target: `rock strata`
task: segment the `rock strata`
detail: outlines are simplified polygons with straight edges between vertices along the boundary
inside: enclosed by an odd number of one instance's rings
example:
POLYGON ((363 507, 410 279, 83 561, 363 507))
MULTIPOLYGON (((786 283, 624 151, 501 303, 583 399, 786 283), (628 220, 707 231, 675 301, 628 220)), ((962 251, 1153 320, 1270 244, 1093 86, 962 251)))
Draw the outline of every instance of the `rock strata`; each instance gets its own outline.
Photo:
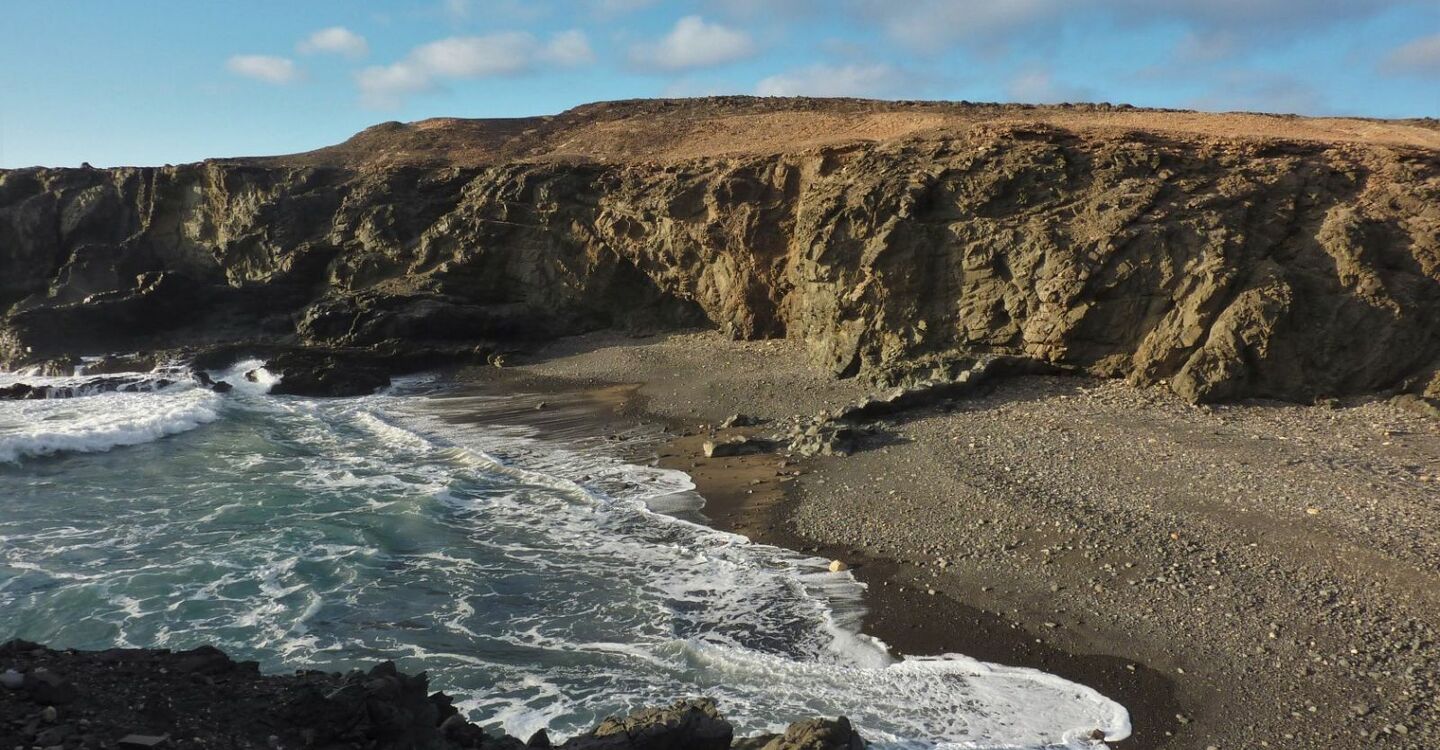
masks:
POLYGON ((528 122, 444 120, 377 126, 339 147, 288 157, 228 160, 161 168, 8 170, 0 175, 0 363, 9 368, 70 354, 250 341, 335 348, 395 345, 455 353, 480 342, 515 347, 551 337, 606 328, 652 330, 705 323, 740 338, 796 337, 809 343, 815 364, 835 374, 892 382, 978 354, 1000 354, 1169 387, 1193 402, 1264 396, 1294 400, 1381 390, 1440 389, 1440 131, 1432 123, 1208 115, 1101 107, 1042 107, 736 98, 596 104, 528 122))

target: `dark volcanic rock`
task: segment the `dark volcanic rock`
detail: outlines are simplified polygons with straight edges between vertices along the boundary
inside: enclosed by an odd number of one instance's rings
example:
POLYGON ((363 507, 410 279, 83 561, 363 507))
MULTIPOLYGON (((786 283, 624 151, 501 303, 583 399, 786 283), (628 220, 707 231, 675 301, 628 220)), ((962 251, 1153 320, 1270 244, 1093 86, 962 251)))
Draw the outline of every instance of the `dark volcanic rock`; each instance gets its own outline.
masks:
MULTIPOLYGON (((182 738, 197 747, 275 747, 383 750, 453 749, 521 750, 553 747, 543 729, 525 742, 514 737, 489 734, 460 715, 444 692, 429 693, 426 674, 406 675, 389 662, 345 675, 303 670, 287 675, 262 675, 254 662, 236 662, 209 645, 174 653, 164 650, 57 651, 16 639, 0 646, 0 671, 12 668, 23 674, 23 689, 0 689, 0 747, 33 746, 40 731, 50 731, 46 739, 89 747, 105 746, 130 736, 182 738), (47 705, 59 706, 60 725, 41 726, 47 705)), ((733 730, 710 699, 695 699, 606 720, 591 731, 559 745, 570 750, 721 750, 731 747, 733 730)), ((853 750, 862 745, 845 720, 798 722, 783 735, 737 742, 736 747, 776 750, 853 750)))
POLYGON ((864 750, 868 745, 845 717, 835 719, 814 719, 793 723, 783 734, 738 741, 734 747, 738 750, 864 750))
POLYGON ((48 386, 34 386, 23 383, 17 383, 10 386, 0 387, 0 400, 19 400, 69 398, 113 392, 135 393, 161 390, 174 384, 174 381, 162 377, 134 376, 126 377, 108 376, 95 378, 72 385, 48 386))
POLYGON ((108 355, 97 361, 82 365, 82 371, 84 375, 100 375, 135 372, 148 372, 154 370, 159 365, 159 361, 154 355, 140 354, 131 354, 127 355, 108 355))
POLYGON ((387 368, 376 364, 365 357, 351 356, 325 351, 294 350, 274 357, 267 361, 266 368, 280 380, 270 389, 273 394, 332 397, 369 395, 391 384, 387 368))
POLYGON ((733 738, 733 728, 719 713, 714 701, 708 699, 680 700, 668 707, 643 709, 623 718, 608 718, 589 733, 571 739, 561 746, 565 750, 728 750, 733 738))
POLYGON ((23 688, 32 700, 43 705, 65 705, 75 700, 77 692, 73 684, 63 677, 46 669, 35 669, 26 674, 24 679, 23 688))

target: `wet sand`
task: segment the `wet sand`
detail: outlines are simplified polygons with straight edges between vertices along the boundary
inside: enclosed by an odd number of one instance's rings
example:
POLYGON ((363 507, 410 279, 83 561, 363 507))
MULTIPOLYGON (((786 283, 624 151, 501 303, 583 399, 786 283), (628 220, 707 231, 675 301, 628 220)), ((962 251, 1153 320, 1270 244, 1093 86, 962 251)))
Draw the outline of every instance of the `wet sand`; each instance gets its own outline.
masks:
POLYGON ((868 587, 865 629, 903 655, 962 653, 982 660, 1041 669, 1096 688, 1129 708, 1135 730, 1121 748, 1348 747, 1431 747, 1435 727, 1440 530, 1440 421, 1381 399, 1359 400, 1334 408, 1265 404, 1196 408, 1160 391, 1080 378, 1027 377, 1006 381, 973 399, 903 415, 884 426, 885 438, 853 456, 792 461, 773 454, 706 460, 701 446, 726 416, 742 412, 771 424, 718 432, 767 434, 776 420, 838 407, 866 395, 863 385, 816 374, 795 342, 731 342, 709 332, 640 339, 604 334, 562 340, 506 369, 482 368, 460 374, 478 387, 519 394, 506 418, 557 432, 610 434, 621 451, 638 425, 663 425, 672 438, 633 440, 634 458, 689 472, 706 501, 705 515, 717 526, 760 541, 845 561, 868 587))

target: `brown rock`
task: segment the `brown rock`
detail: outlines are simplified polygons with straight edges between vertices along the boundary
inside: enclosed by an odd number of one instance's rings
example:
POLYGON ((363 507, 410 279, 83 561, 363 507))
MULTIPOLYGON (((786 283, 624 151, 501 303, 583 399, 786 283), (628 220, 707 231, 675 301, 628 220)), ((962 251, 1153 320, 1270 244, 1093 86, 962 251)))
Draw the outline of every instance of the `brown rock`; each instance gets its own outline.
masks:
POLYGON ((999 353, 1172 387, 1194 402, 1266 396, 1297 401, 1416 385, 1440 394, 1431 378, 1440 359, 1440 151, 1433 129, 1403 124, 1078 107, 1056 108, 728 97, 596 104, 534 121, 443 120, 376 126, 337 146, 302 155, 145 169, 23 169, 0 175, 0 367, 160 340, 299 341, 332 347, 532 340, 611 327, 647 330, 706 323, 740 338, 788 336, 807 340, 820 368, 887 381, 979 353, 999 353), (223 332, 204 328, 213 318, 231 321, 223 332))

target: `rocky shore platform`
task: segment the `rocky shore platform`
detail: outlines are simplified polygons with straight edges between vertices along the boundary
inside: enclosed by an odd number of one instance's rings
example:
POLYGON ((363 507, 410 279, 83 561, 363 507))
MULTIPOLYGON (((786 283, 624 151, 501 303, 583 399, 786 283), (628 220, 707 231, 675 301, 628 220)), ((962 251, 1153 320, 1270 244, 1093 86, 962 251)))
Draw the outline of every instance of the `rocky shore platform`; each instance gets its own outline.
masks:
POLYGON ((866 745, 845 719, 799 721, 780 734, 737 739, 713 700, 697 698, 605 720, 590 731, 564 741, 552 740, 543 730, 524 740, 478 726, 461 716, 446 693, 429 692, 426 674, 406 675, 388 661, 348 674, 303 670, 287 675, 263 675, 255 662, 236 662, 212 646, 174 652, 162 649, 56 650, 16 639, 0 646, 0 748, 157 750, 191 748, 317 748, 517 750, 551 748, 573 750, 858 750, 866 745))

